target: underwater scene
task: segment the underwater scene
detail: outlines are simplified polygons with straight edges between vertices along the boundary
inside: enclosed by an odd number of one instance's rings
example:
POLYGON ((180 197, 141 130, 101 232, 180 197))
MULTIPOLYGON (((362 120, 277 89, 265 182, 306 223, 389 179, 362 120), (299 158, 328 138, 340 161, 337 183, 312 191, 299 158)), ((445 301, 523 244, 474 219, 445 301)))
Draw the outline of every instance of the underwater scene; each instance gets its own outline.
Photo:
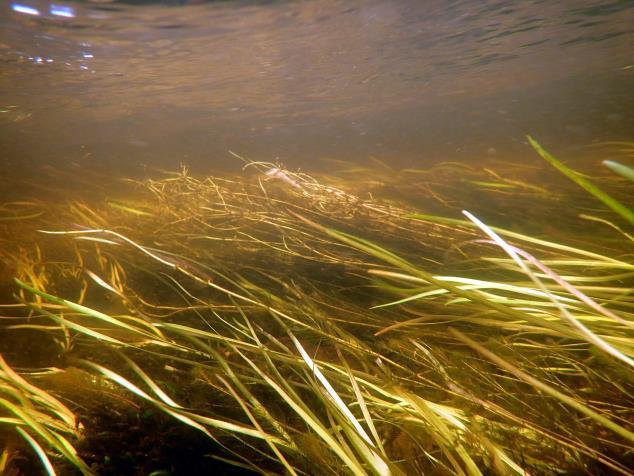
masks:
POLYGON ((92 0, 78 1, 18 0, 0 4, 0 475, 395 475, 634 475, 634 3, 630 1, 390 0, 92 0))

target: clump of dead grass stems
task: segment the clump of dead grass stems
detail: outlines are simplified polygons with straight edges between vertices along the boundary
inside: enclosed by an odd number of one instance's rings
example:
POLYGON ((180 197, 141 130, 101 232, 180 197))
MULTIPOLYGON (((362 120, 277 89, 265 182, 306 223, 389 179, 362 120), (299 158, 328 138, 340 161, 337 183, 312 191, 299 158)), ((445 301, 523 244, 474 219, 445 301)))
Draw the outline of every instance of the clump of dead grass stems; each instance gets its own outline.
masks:
MULTIPOLYGON (((100 192, 96 178, 93 200, 66 199, 54 202, 23 201, 3 204, 3 260, 16 278, 16 302, 1 307, 5 352, 11 336, 37 335, 55 343, 62 358, 48 368, 14 370, 0 358, 0 416, 3 432, 14 432, 30 444, 49 474, 56 474, 50 459, 64 459, 85 475, 94 471, 78 455, 70 441, 81 442, 83 432, 69 409, 80 387, 47 392, 45 375, 81 369, 95 380, 107 381, 193 428, 217 445, 212 457, 255 472, 302 474, 554 474, 568 471, 628 473, 632 468, 632 367, 634 363, 632 237, 627 226, 595 207, 508 174, 447 163, 429 171, 349 170, 341 186, 332 178, 319 181, 272 164, 247 162, 244 173, 236 178, 195 178, 184 170, 155 179, 131 181, 119 200, 100 192), (532 202, 556 241, 484 224, 484 216, 501 217, 499 206, 520 195, 532 202), (445 208, 445 216, 423 214, 404 204, 377 197, 397 181, 426 209, 445 208), (367 185, 364 197, 343 190, 353 188, 352 174, 367 185), (566 231, 578 227, 580 207, 587 238, 566 231), (460 184, 439 180, 445 174, 462 176, 460 184), (458 214, 465 200, 470 211, 458 214)), ((0 464, 6 468, 20 445, 17 438, 5 446, 0 464)), ((522 216, 508 219, 520 228, 522 216)))

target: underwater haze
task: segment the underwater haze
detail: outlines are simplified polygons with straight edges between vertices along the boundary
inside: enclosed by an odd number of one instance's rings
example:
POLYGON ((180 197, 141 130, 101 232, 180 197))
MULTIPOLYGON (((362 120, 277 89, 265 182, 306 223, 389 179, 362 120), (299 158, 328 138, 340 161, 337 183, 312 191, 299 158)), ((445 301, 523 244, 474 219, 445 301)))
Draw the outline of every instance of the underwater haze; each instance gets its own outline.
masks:
POLYGON ((0 151, 3 168, 37 164, 96 163, 117 169, 143 166, 176 167, 183 162, 200 170, 236 166, 228 150, 255 160, 280 161, 289 167, 320 168, 325 157, 361 162, 371 157, 403 165, 425 166, 440 160, 474 161, 482 157, 519 158, 526 152, 525 133, 533 134, 554 150, 608 140, 630 140, 634 122, 634 3, 630 1, 509 1, 381 0, 247 1, 116 1, 50 2, 42 0, 17 0, 0 6, 0 151))

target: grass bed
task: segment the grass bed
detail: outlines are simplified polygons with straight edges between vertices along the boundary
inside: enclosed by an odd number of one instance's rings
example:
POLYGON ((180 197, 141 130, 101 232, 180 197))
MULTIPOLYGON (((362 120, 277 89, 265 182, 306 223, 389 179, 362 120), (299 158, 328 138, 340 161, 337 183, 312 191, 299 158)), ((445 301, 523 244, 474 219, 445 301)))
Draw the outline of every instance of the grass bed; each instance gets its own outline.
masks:
POLYGON ((534 144, 540 154, 588 192, 528 180, 543 175, 539 168, 485 167, 479 170, 454 164, 439 165, 433 171, 347 168, 334 177, 315 178, 270 164, 246 161, 242 175, 198 178, 184 170, 151 179, 112 183, 90 174, 80 178, 91 194, 80 197, 65 173, 51 170, 45 193, 61 199, 6 201, 0 217, 4 274, 16 277, 2 308, 0 415, 3 431, 12 435, 0 461, 5 469, 20 468, 20 456, 30 454, 49 475, 56 467, 82 474, 199 474, 221 468, 238 472, 309 474, 523 474, 600 473, 629 474, 632 468, 632 367, 634 363, 634 268, 629 209, 621 198, 629 187, 627 167, 611 158, 607 167, 620 175, 604 179, 611 196, 534 144), (553 209, 562 210, 557 223, 552 220, 553 209), (595 197, 618 213, 614 217, 595 197))

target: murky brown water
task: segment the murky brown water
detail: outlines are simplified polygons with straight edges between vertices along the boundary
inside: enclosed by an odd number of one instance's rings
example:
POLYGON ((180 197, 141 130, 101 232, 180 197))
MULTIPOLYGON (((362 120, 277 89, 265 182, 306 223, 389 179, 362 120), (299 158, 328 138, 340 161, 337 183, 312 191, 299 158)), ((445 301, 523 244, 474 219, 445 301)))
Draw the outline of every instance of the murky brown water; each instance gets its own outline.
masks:
POLYGON ((0 148, 2 167, 41 163, 98 162, 117 168, 142 164, 175 167, 183 161, 200 169, 236 163, 226 151, 232 150, 257 160, 280 160, 290 167, 318 168, 323 157, 362 161, 372 156, 398 164, 423 166, 437 160, 473 160, 493 154, 504 159, 530 152, 523 144, 523 136, 530 132, 555 151, 600 140, 632 139, 634 128, 634 3, 630 1, 396 1, 318 0, 302 2, 215 2, 181 5, 176 2, 55 2, 23 0, 3 3, 0 15, 0 148))

